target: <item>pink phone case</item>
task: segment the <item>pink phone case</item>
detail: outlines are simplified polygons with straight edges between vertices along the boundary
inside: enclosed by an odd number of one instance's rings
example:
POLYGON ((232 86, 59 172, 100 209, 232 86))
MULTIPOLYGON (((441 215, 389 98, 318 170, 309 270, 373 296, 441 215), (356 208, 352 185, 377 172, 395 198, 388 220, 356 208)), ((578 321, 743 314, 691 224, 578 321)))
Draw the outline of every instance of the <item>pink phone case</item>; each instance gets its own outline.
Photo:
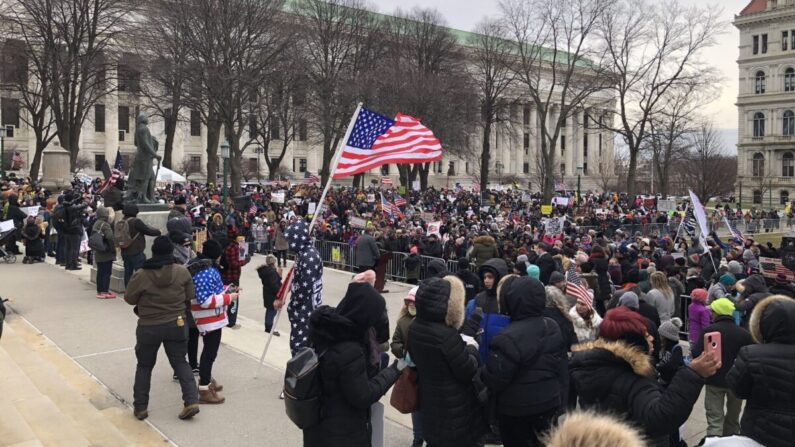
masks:
POLYGON ((722 361, 721 356, 721 334, 718 332, 710 332, 704 334, 704 352, 713 352, 715 357, 718 361, 722 361))

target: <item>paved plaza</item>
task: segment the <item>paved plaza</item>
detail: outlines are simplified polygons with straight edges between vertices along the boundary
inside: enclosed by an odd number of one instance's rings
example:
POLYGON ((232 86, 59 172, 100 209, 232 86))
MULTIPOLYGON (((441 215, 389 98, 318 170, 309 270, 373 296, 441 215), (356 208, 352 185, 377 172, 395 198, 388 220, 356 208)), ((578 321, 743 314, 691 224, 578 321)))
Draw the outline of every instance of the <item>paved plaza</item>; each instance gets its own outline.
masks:
MULTIPOLYGON (((258 255, 242 270, 239 329, 224 329, 222 343, 213 373, 225 387, 226 404, 216 406, 202 405, 200 414, 191 421, 180 421, 176 417, 182 406, 180 392, 162 349, 153 375, 148 422, 135 421, 131 408, 135 358, 134 352, 136 317, 123 299, 96 300, 94 285, 88 282, 89 270, 67 272, 48 263, 0 265, 0 296, 13 299, 7 330, 0 341, 0 396, 0 446, 64 445, 73 446, 163 445, 164 440, 180 446, 301 446, 301 432, 286 418, 282 401, 277 398, 282 385, 284 366, 289 356, 289 326, 285 313, 277 325, 282 337, 275 337, 259 377, 255 378, 259 358, 266 341, 260 283, 255 270, 265 259, 258 255)), ((411 444, 410 418, 389 407, 388 396, 381 400, 386 405, 385 446, 407 446, 411 444)), ((324 274, 323 303, 334 305, 340 302, 352 274, 326 268, 324 274)), ((386 299, 390 320, 394 325, 409 285, 397 283, 387 283, 386 299)), ((701 398, 685 428, 689 445, 694 445, 703 435, 706 426, 701 398)))

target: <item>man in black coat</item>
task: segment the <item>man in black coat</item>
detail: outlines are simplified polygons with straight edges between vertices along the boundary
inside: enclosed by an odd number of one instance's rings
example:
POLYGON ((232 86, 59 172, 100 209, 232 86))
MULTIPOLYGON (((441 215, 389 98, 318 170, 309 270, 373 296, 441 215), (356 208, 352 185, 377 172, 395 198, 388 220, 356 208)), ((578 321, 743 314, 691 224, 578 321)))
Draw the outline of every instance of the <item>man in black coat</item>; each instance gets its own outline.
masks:
POLYGON ((522 445, 537 445, 539 434, 548 430, 564 401, 564 393, 568 377, 566 348, 560 330, 555 322, 543 316, 546 300, 545 288, 540 281, 529 277, 509 277, 502 286, 500 293, 501 311, 511 317, 511 323, 495 336, 490 343, 490 353, 483 371, 483 380, 490 390, 496 394, 497 417, 502 440, 505 446, 522 445))
POLYGON ((85 209, 87 205, 79 195, 75 195, 70 192, 65 195, 64 205, 65 207, 65 223, 63 233, 65 244, 65 266, 66 270, 80 270, 79 259, 79 254, 80 244, 83 232, 83 225, 82 223, 85 209))
POLYGON ((468 302, 472 299, 479 293, 481 282, 478 276, 470 270, 470 263, 466 257, 462 257, 458 259, 458 268, 456 275, 463 282, 466 292, 466 301, 468 302))
MULTIPOLYGON (((731 436, 740 433, 739 421, 742 402, 728 388, 725 377, 733 365, 736 357, 742 347, 753 344, 753 339, 748 331, 737 326, 732 315, 734 308, 732 301, 726 298, 721 298, 712 302, 710 306, 713 323, 705 328, 704 333, 717 332, 721 334, 721 357, 722 365, 715 375, 706 380, 706 391, 704 403, 708 425, 705 437, 716 437, 731 436), (727 411, 724 416, 724 404, 727 411)), ((704 350, 704 338, 699 338, 691 350, 693 358, 699 356, 704 350)))
POLYGON ((550 248, 548 244, 541 242, 536 245, 535 250, 537 256, 535 263, 539 268, 540 272, 539 279, 545 285, 549 285, 549 280, 553 271, 556 271, 556 265, 553 258, 548 252, 550 248))

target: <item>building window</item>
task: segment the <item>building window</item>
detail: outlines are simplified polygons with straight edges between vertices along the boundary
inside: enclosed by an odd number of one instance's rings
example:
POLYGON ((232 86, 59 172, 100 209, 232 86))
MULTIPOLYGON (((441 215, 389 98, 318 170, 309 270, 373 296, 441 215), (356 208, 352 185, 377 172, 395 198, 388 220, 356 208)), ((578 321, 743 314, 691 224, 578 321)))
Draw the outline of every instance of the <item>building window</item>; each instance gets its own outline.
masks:
POLYGON ((279 140, 280 138, 279 126, 277 120, 271 120, 270 123, 270 135, 272 140, 279 140))
POLYGON ((465 173, 467 174, 471 173, 470 172, 469 162, 467 162, 469 161, 465 162, 465 173))
POLYGON ((762 34, 761 37, 761 51, 762 55, 767 53, 768 41, 768 35, 766 34, 762 34))
POLYGON ((783 115, 783 135, 787 135, 791 136, 791 135, 795 134, 795 113, 790 110, 786 110, 783 115))
POLYGON ((247 168, 248 172, 253 173, 258 173, 259 169, 258 158, 248 158, 248 164, 247 168))
POLYGON ((765 134, 765 117, 763 113, 758 112, 753 115, 753 137, 763 137, 765 134))
POLYGON ((791 30, 790 33, 791 42, 790 45, 790 49, 795 49, 795 30, 791 30))
POLYGON ((307 159, 305 158, 299 158, 299 167, 298 172, 300 172, 302 173, 307 171, 307 159))
POLYGON ((584 134, 583 139, 583 157, 587 158, 588 156, 588 151, 589 141, 588 134, 584 134))
POLYGON ((588 111, 584 112, 583 121, 585 130, 590 128, 590 117, 588 111))
POLYGON ((787 51, 788 39, 788 31, 783 31, 782 34, 782 40, 781 38, 782 46, 782 51, 787 51))
POLYGON ((120 64, 118 67, 118 90, 121 92, 138 93, 140 90, 141 73, 138 71, 127 65, 120 64))
POLYGON ((525 132, 523 136, 523 143, 524 153, 528 155, 530 143, 530 134, 526 132, 525 132))
POLYGON ((200 172, 201 170, 201 156, 195 156, 195 155, 190 157, 190 170, 194 172, 200 172))
POLYGON ((753 155, 752 166, 752 175, 755 177, 760 177, 764 175, 764 155, 758 152, 753 155))
POLYGON ((791 68, 786 68, 784 76, 784 90, 788 92, 795 91, 795 69, 791 68))
POLYGON ((201 117, 199 111, 191 111, 190 116, 190 136, 201 136, 201 117))
POLYGON ((523 173, 525 174, 529 174, 529 164, 528 162, 524 162, 523 165, 523 173))
POLYGON ((94 157, 94 170, 97 171, 102 171, 103 164, 105 163, 105 155, 103 154, 95 154, 94 157))
POLYGON ((754 55, 758 54, 759 50, 759 37, 758 35, 754 35, 753 38, 753 50, 752 50, 754 55))
POLYGON ((438 162, 434 162, 434 172, 437 173, 442 173, 442 161, 436 161, 438 162))
POLYGON ((257 133, 257 117, 254 113, 249 116, 249 120, 248 127, 249 127, 248 131, 250 138, 252 138, 256 137, 257 133))
POLYGON ((561 176, 564 176, 566 171, 566 167, 565 163, 561 163, 560 166, 560 170, 561 176))
POLYGON ((755 75, 755 94, 764 94, 765 92, 766 74, 762 71, 758 71, 755 75))
POLYGON ((585 162, 583 164, 583 175, 588 175, 588 164, 589 163, 585 162))
POLYGON ((601 132, 598 136, 598 154, 600 158, 602 155, 602 135, 601 132))
POLYGON ((753 204, 762 204, 762 194, 760 190, 753 190, 753 204))
POLYGON ((787 205, 789 202, 789 193, 787 190, 783 190, 779 192, 780 204, 783 205, 787 205))
POLYGON ((301 141, 306 141, 308 138, 308 131, 307 120, 305 119, 300 119, 298 125, 298 140, 301 141))
POLYGON ((560 137, 561 155, 564 155, 566 147, 566 139, 565 135, 561 135, 560 137))
POLYGON ((18 129, 20 125, 20 105, 18 99, 6 98, 2 98, 0 101, 0 113, 2 113, 2 125, 4 126, 11 125, 18 129))
POLYGON ((530 125, 530 110, 529 106, 525 106, 523 109, 523 125, 528 126, 530 125))
POLYGON ((382 165, 380 168, 381 175, 386 176, 390 174, 390 171, 389 164, 384 164, 386 165, 382 165))
POLYGON ((787 152, 783 154, 782 167, 782 176, 787 177, 791 177, 795 176, 795 157, 792 152, 787 152))
POLYGON ((94 105, 95 112, 94 117, 94 122, 95 132, 105 132, 105 106, 101 104, 94 105))
POLYGON ((130 114, 130 110, 128 106, 118 106, 118 130, 123 131, 129 132, 130 126, 129 127, 130 114))

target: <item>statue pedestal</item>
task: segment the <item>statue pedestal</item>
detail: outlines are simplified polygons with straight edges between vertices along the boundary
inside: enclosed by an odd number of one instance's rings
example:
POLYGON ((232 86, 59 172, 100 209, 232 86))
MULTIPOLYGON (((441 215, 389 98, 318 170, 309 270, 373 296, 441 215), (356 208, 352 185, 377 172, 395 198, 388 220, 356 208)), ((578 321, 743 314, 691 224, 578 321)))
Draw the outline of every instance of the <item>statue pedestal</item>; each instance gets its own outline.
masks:
MULTIPOLYGON (((167 235, 167 231, 166 227, 169 211, 167 206, 158 204, 156 205, 139 205, 139 213, 137 217, 149 226, 160 230, 163 235, 167 235)), ((125 292, 123 263, 120 252, 113 264, 110 285, 110 289, 117 293, 121 293, 125 292)), ((151 246, 155 237, 145 236, 145 254, 147 259, 151 257, 151 246)), ((96 283, 96 268, 92 265, 90 274, 92 283, 96 283)))
POLYGON ((41 182, 42 186, 52 191, 61 190, 71 185, 70 158, 69 153, 62 148, 52 146, 42 151, 42 171, 41 182))

